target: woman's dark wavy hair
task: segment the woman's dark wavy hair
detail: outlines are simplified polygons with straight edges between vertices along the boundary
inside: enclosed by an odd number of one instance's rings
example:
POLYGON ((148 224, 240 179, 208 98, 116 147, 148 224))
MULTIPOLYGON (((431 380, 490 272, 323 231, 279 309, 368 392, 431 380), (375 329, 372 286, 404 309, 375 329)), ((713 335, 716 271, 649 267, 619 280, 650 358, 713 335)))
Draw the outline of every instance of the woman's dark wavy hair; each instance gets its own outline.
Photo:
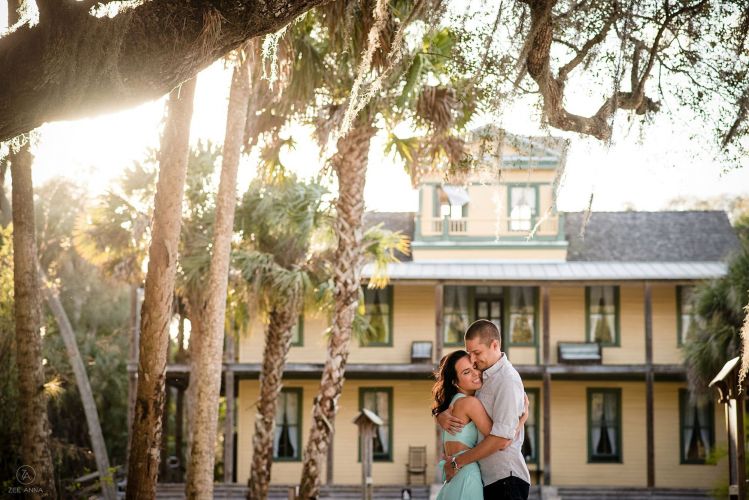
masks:
POLYGON ((465 350, 456 350, 442 358, 438 370, 434 373, 436 381, 432 388, 432 392, 434 400, 432 407, 432 414, 435 416, 447 409, 458 390, 456 386, 457 380, 457 373, 455 366, 458 360, 469 355, 465 350))

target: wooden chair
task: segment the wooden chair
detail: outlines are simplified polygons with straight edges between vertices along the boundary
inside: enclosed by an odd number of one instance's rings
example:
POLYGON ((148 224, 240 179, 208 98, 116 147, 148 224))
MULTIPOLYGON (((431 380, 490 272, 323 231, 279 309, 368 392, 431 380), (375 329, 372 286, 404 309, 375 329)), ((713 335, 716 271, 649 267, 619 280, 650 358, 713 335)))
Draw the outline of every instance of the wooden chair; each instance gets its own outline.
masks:
POLYGON ((419 475, 423 476, 423 484, 426 485, 426 479, 427 459, 426 446, 409 446, 408 459, 408 463, 406 464, 407 474, 407 485, 411 485, 411 475, 419 475))

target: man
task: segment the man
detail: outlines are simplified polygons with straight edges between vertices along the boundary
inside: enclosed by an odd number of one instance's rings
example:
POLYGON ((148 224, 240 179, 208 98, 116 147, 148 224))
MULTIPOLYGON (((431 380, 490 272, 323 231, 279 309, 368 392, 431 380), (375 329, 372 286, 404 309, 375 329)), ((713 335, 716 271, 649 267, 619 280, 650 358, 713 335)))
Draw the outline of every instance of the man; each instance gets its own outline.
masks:
MULTIPOLYGON (((471 324, 465 334, 465 347, 474 366, 482 372, 483 385, 476 395, 493 421, 490 436, 484 436, 474 448, 462 454, 447 458, 445 465, 446 476, 449 481, 464 465, 478 461, 484 485, 484 499, 528 499, 530 484, 530 475, 521 450, 525 431, 516 436, 517 423, 524 410, 524 389, 520 376, 501 350, 501 339, 498 328, 490 321, 481 319, 471 324)), ((462 428, 462 421, 452 416, 449 409, 437 416, 440 427, 454 434, 462 428)))

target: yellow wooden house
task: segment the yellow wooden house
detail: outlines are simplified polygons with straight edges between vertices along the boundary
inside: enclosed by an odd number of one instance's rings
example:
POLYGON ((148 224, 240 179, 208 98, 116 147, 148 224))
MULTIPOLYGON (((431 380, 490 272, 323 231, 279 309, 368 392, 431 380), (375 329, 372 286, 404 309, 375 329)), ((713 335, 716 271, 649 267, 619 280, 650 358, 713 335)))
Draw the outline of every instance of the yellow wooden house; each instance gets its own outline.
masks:
MULTIPOLYGON (((366 312, 378 334, 372 342, 352 344, 332 447, 323 480, 331 485, 360 484, 361 478, 356 428, 351 422, 363 407, 372 410, 385 421, 375 437, 374 482, 383 485, 406 485, 410 449, 425 446, 430 465, 440 456, 438 434, 430 414, 432 373, 441 357, 462 345, 463 330, 477 317, 494 320, 502 332, 503 349, 522 377, 532 405, 523 449, 536 484, 570 487, 678 488, 702 493, 727 475, 725 462, 709 463, 709 453, 725 444, 723 408, 718 404, 694 405, 687 394, 681 347, 694 323, 689 297, 695 283, 725 274, 725 260, 739 244, 724 212, 653 212, 561 213, 555 208, 554 183, 565 160, 561 141, 505 135, 497 153, 476 152, 484 166, 477 173, 452 184, 428 175, 419 185, 419 208, 417 213, 367 213, 366 222, 405 232, 412 240, 412 254, 389 266, 390 286, 364 290, 366 312)), ((327 317, 307 312, 297 326, 279 401, 272 479, 273 484, 298 484, 301 471, 301 455, 309 430, 311 409, 326 354, 327 317)), ((245 484, 249 473, 259 372, 263 346, 262 325, 254 325, 238 344, 238 362, 231 365, 237 381, 236 481, 245 484)), ((434 465, 427 468, 426 483, 436 482, 434 465)))

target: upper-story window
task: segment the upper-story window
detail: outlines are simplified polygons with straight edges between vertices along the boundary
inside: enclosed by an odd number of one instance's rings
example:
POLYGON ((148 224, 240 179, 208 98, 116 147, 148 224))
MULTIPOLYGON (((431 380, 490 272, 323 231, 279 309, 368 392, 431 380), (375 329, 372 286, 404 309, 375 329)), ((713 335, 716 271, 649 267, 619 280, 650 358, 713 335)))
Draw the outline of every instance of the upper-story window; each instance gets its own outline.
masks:
POLYGON ((683 345, 694 332, 696 325, 694 311, 693 300, 694 286, 677 286, 676 294, 677 300, 677 321, 678 345, 683 345))
POLYGON ((597 342, 605 346, 619 346, 619 287, 615 286, 592 286, 586 288, 587 338, 589 342, 597 342))
POLYGON ((538 195, 536 187, 532 186, 509 186, 509 223, 511 231, 529 231, 532 229, 534 220, 537 215, 536 211, 537 207, 538 195))
POLYGON ((366 340, 361 343, 365 346, 392 346, 392 286, 387 286, 383 288, 364 288, 365 311, 365 315, 369 323, 369 331, 366 340))
MULTIPOLYGON (((477 319, 486 319, 495 323, 508 346, 534 346, 537 338, 538 287, 503 287, 481 286, 462 286, 448 285, 444 287, 443 320, 443 340, 445 345, 462 345, 464 341, 464 334, 470 324, 477 319), (509 337, 503 332, 509 332, 509 337)), ((503 344, 503 350, 507 345, 503 344)))
POLYGON ((508 321, 509 341, 510 345, 535 345, 536 337, 537 287, 509 287, 507 295, 509 316, 508 321))
POLYGON ((444 345, 458 345, 463 344, 464 334, 473 319, 472 308, 473 310, 473 287, 463 286, 448 286, 444 287, 443 323, 444 341, 444 345))
POLYGON ((436 189, 437 199, 435 205, 435 217, 457 219, 466 218, 468 215, 468 206, 470 199, 467 191, 464 187, 449 185, 445 185, 436 189))

